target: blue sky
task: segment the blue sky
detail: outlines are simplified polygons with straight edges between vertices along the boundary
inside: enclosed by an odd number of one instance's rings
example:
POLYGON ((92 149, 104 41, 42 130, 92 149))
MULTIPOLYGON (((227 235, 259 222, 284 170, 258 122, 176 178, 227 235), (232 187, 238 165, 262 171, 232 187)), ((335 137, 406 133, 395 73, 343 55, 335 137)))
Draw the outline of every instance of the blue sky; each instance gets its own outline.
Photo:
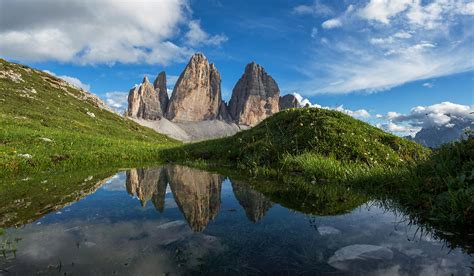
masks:
POLYGON ((152 79, 162 70, 166 71, 170 88, 194 51, 203 52, 217 67, 221 73, 223 98, 229 100, 232 89, 248 62, 255 61, 263 65, 279 84, 282 94, 297 92, 312 103, 326 107, 343 109, 348 113, 399 134, 414 132, 410 128, 420 122, 406 121, 396 127, 388 124, 395 113, 410 114, 416 106, 428 107, 446 102, 455 103, 455 106, 445 104, 435 109, 434 119, 454 110, 472 110, 474 101, 474 2, 463 0, 400 0, 334 1, 315 0, 299 1, 267 0, 263 1, 187 0, 92 1, 28 0, 0 0, 0 56, 8 60, 23 63, 55 74, 82 85, 117 107, 124 104, 126 94, 133 85, 139 83, 145 74, 152 79))

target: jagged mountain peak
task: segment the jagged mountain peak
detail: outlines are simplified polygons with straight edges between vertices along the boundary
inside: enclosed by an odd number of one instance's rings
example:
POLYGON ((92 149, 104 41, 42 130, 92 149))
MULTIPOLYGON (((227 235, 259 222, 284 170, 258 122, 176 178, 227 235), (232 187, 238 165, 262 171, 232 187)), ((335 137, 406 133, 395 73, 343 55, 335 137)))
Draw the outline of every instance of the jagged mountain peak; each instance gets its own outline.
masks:
POLYGON ((190 60, 190 62, 195 61, 196 63, 196 61, 200 62, 198 61, 203 61, 203 60, 207 61, 207 57, 202 53, 200 52, 198 52, 194 54, 193 55, 190 60))
POLYGON ((201 53, 196 53, 192 57, 176 83, 170 101, 166 115, 167 118, 174 121, 181 121, 192 122, 218 119, 221 108, 221 79, 220 74, 214 64, 210 64, 206 57, 201 53))
POLYGON ((158 88, 163 85, 164 83, 166 88, 166 75, 165 71, 161 71, 157 76, 155 79, 153 84, 155 89, 158 88))
MULTIPOLYGON (((142 118, 146 118, 150 120, 156 120, 163 116, 174 122, 195 122, 211 120, 219 120, 236 123, 240 125, 254 126, 264 119, 279 111, 280 91, 276 82, 265 70, 263 66, 254 61, 247 64, 241 77, 234 88, 231 100, 227 103, 222 99, 221 90, 221 76, 215 64, 210 62, 203 53, 198 52, 191 56, 186 66, 176 83, 170 98, 167 89, 165 72, 159 72, 153 83, 153 88, 156 96, 151 96, 146 99, 135 96, 129 97, 129 101, 135 101, 134 105, 136 110, 132 112, 132 116, 138 117, 138 106, 149 104, 148 110, 153 109, 155 104, 159 102, 159 116, 148 116, 145 112, 142 118)), ((140 89, 145 90, 141 93, 148 92, 149 79, 145 77, 142 84, 137 88, 133 89, 130 93, 140 94, 140 89)))
POLYGON ((233 90, 231 99, 229 103, 229 108, 230 114, 235 121, 239 124, 254 126, 264 119, 279 111, 279 87, 273 78, 267 74, 263 67, 255 62, 250 62, 246 67, 244 73, 235 86, 233 90))

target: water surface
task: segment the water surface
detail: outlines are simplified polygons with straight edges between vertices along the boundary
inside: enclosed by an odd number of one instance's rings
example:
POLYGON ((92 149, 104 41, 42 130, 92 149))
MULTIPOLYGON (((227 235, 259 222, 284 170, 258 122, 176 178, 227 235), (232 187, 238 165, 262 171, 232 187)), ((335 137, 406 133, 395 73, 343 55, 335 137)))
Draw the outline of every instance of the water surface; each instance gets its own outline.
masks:
MULTIPOLYGON (((267 273, 321 275, 470 275, 474 258, 458 249, 449 249, 444 242, 423 231, 423 226, 411 224, 405 215, 384 208, 378 203, 344 188, 330 186, 318 188, 312 195, 293 186, 287 187, 282 183, 267 183, 259 190, 242 180, 234 180, 218 174, 180 166, 168 166, 151 169, 134 169, 119 173, 104 180, 91 175, 82 182, 95 184, 78 186, 79 201, 54 207, 49 205, 23 218, 25 225, 14 219, 22 211, 8 212, 0 222, 5 226, 14 222, 18 227, 6 228, 0 238, 0 274, 12 275, 45 274, 87 275, 92 274, 121 275, 192 274, 254 274, 267 273)), ((31 204, 26 203, 17 208, 28 208, 31 204)))

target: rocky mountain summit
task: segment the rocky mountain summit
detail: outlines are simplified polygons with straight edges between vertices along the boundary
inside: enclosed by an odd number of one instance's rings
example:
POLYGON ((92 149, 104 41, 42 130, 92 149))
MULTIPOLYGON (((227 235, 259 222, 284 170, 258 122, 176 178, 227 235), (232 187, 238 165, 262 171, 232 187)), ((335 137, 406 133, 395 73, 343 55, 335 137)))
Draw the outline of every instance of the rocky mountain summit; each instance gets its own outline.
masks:
POLYGON ((280 96, 280 91, 276 82, 265 70, 262 66, 254 62, 248 64, 243 74, 234 87, 229 105, 222 99, 221 84, 221 76, 215 65, 209 62, 203 54, 198 53, 193 55, 175 85, 170 99, 168 97, 166 83, 166 74, 161 72, 152 85, 146 77, 140 85, 131 89, 128 98, 128 108, 126 115, 137 122, 179 140, 188 141, 195 141, 232 135, 241 130, 254 126, 266 118, 282 109, 299 107, 298 100, 292 95, 280 96))
POLYGON ((167 111, 169 102, 169 97, 167 91, 166 73, 162 70, 157 77, 154 82, 154 88, 156 93, 157 91, 161 109, 163 113, 163 114, 167 111))
POLYGON ((279 98, 279 107, 280 111, 283 110, 293 108, 297 108, 302 107, 301 104, 295 96, 291 94, 288 94, 284 96, 279 98))
POLYGON ((244 73, 235 86, 233 90, 231 99, 229 103, 229 110, 232 117, 236 123, 253 126, 257 124, 264 119, 279 111, 279 97, 280 91, 278 86, 274 79, 266 73, 263 67, 253 62, 246 66, 244 73))
POLYGON ((133 117, 154 120, 161 118, 165 113, 168 103, 168 97, 166 89, 166 77, 163 71, 158 76, 153 85, 149 82, 147 77, 145 76, 141 84, 131 89, 129 93, 127 115, 133 117))
POLYGON ((183 121, 188 122, 218 119, 222 104, 221 87, 221 76, 214 64, 210 64, 207 59, 203 54, 198 53, 193 56, 183 72, 180 76, 173 90, 170 102, 169 107, 166 113, 166 118, 173 121, 183 121))

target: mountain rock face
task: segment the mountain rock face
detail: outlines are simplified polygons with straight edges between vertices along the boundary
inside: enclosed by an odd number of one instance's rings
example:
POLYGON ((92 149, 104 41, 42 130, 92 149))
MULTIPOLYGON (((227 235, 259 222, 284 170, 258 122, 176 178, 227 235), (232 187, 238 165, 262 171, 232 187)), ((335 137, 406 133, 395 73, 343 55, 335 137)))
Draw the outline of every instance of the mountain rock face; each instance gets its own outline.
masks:
POLYGON ((246 66, 244 73, 234 87, 231 99, 228 104, 222 99, 221 90, 221 76, 214 64, 209 63, 208 59, 200 52, 192 56, 176 83, 170 99, 167 92, 166 73, 162 72, 158 74, 152 85, 146 77, 140 85, 130 90, 128 98, 128 108, 126 112, 126 116, 138 123, 182 141, 198 141, 229 136, 255 125, 280 110, 302 106, 294 95, 279 96, 280 92, 277 84, 273 78, 266 73, 263 67, 253 62, 246 66))
POLYGON ((179 78, 173 90, 166 116, 170 120, 178 122, 192 122, 218 119, 222 104, 221 93, 221 77, 217 69, 214 64, 209 64, 207 58, 202 54, 198 53, 193 56, 179 78))
POLYGON ((166 113, 168 107, 169 101, 168 93, 167 92, 166 74, 163 70, 163 72, 159 73, 154 82, 154 87, 155 91, 158 95, 160 105, 163 115, 166 113))
POLYGON ((227 104, 223 101, 221 101, 221 103, 218 118, 216 119, 221 120, 228 122, 231 122, 232 120, 232 118, 228 110, 228 108, 227 104))
POLYGON ((297 98, 293 95, 292 94, 288 94, 279 98, 279 111, 292 108, 296 108, 301 107, 300 104, 300 103, 297 98))
POLYGON ((231 99, 229 103, 229 110, 230 114, 237 124, 253 126, 257 124, 266 118, 279 111, 279 87, 273 78, 265 72, 264 68, 254 62, 252 62, 246 66, 244 73, 237 83, 233 90, 231 99))
POLYGON ((130 90, 128 98, 128 108, 127 115, 131 117, 141 118, 151 120, 155 120, 161 118, 163 115, 163 111, 161 107, 159 91, 156 91, 152 84, 151 84, 146 76, 145 76, 141 84, 138 86, 130 90))

